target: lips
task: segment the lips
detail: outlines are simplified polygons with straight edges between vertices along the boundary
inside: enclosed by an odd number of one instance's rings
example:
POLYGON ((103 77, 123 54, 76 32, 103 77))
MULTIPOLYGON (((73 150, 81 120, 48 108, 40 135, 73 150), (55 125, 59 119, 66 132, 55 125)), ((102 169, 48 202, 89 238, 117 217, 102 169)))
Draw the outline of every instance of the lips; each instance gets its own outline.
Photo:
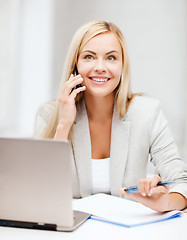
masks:
POLYGON ((110 80, 110 78, 102 76, 92 76, 94 77, 89 77, 89 79, 96 83, 105 83, 110 80))

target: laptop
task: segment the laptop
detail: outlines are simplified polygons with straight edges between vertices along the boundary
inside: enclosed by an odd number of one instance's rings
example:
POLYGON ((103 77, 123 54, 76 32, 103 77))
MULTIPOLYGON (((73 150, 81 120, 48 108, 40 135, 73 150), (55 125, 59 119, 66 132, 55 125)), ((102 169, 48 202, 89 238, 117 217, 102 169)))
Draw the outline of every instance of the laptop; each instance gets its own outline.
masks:
POLYGON ((66 141, 44 140, 13 138, 0 138, 0 226, 17 227, 36 229, 41 229, 61 231, 72 231, 82 224, 90 215, 86 213, 75 211, 72 208, 72 184, 71 165, 72 159, 70 142, 66 141))

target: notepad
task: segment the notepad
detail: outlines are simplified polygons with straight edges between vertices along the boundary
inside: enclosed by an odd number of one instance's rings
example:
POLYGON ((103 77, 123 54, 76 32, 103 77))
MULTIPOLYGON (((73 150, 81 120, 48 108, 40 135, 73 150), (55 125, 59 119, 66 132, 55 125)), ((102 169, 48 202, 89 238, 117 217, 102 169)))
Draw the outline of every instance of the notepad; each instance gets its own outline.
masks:
POLYGON ((147 224, 150 224, 167 220, 179 217, 181 218, 182 212, 177 210, 164 213, 160 213, 149 208, 139 203, 125 199, 101 193, 102 194, 97 194, 73 201, 73 206, 74 210, 83 211, 92 214, 91 219, 93 220, 105 222, 116 225, 124 227, 135 227, 147 224))

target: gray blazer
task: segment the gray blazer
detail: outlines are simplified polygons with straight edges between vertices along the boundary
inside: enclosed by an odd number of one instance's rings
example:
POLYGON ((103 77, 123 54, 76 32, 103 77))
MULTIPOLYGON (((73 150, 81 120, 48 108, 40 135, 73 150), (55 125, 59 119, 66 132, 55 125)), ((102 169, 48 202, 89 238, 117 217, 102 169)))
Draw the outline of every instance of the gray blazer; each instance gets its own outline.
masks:
MULTIPOLYGON (((172 185, 169 192, 178 192, 187 197, 187 167, 180 157, 176 146, 168 128, 167 122, 163 115, 158 101, 147 97, 138 96, 132 102, 127 113, 123 118, 119 117, 115 107, 114 108, 112 124, 110 162, 110 171, 111 193, 113 195, 122 197, 118 190, 122 187, 126 187, 137 184, 139 179, 146 177, 146 169, 148 160, 152 161, 156 168, 156 172, 161 176, 162 180, 175 180, 176 184, 172 185)), ((77 108, 77 113, 74 125, 71 133, 72 155, 73 183, 73 198, 79 198, 91 195, 92 190, 91 165, 91 144, 87 114, 84 102, 83 100, 77 108)), ((40 138, 53 112, 53 106, 49 104, 43 104, 39 109, 36 116, 34 135, 34 137, 40 138)))

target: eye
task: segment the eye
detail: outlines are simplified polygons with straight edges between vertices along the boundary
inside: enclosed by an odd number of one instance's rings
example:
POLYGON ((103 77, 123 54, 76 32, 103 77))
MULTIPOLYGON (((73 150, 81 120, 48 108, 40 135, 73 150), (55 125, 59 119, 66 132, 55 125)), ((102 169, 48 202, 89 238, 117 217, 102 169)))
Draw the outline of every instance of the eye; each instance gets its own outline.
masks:
POLYGON ((112 55, 113 56, 109 56, 108 59, 108 60, 112 61, 116 60, 116 57, 112 55))
POLYGON ((93 56, 89 55, 87 55, 83 58, 89 60, 93 59, 93 56))

